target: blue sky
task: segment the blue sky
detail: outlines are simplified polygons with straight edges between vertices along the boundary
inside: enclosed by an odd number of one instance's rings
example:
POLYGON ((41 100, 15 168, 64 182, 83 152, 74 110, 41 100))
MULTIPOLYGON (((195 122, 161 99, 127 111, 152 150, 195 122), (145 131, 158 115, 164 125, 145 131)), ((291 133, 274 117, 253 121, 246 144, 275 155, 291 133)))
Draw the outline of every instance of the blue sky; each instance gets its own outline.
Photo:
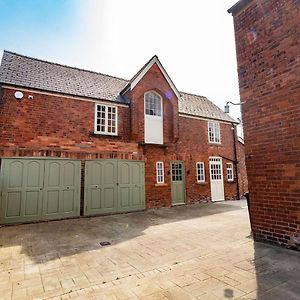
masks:
MULTIPOLYGON (((239 102, 233 23, 232 17, 225 11, 234 4, 237 0, 216 0, 212 1, 182 0, 64 0, 0 0, 0 55, 4 49, 27 55, 60 63, 92 70, 129 79, 156 53, 172 79, 179 90, 206 96, 222 108, 227 100, 239 102)), ((232 113, 235 117, 239 115, 238 107, 232 107, 232 113)))

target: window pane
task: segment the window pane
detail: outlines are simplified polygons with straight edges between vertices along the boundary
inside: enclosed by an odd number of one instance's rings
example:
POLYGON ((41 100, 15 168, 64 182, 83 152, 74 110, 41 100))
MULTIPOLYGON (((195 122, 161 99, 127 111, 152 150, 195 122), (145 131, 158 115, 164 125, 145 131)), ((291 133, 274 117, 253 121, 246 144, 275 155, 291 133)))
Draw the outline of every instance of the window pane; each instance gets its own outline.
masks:
POLYGON ((148 115, 157 116, 161 116, 161 97, 155 93, 151 92, 150 92, 145 95, 145 113, 148 115))

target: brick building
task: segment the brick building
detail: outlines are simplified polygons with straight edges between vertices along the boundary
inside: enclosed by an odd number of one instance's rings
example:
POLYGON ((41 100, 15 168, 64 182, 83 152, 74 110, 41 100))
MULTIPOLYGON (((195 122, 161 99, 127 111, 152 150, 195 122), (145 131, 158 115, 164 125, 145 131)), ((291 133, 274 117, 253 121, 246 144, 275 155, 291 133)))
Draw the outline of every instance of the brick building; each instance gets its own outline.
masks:
POLYGON ((236 122, 205 97, 179 92, 156 56, 152 57, 130 81, 102 74, 48 62, 5 51, 2 60, 0 72, 1 91, 0 112, 0 142, 2 197, 1 212, 1 222, 6 223, 120 212, 213 200, 236 199, 244 192, 239 182, 246 181, 238 176, 238 158, 243 158, 243 146, 237 146, 236 122))
POLYGON ((235 31, 239 81, 241 99, 246 102, 243 106, 243 117, 245 140, 245 150, 251 205, 252 226, 255 239, 269 242, 298 249, 300 244, 300 121, 300 2, 296 0, 271 0, 267 1, 241 0, 228 10, 233 15, 235 31))

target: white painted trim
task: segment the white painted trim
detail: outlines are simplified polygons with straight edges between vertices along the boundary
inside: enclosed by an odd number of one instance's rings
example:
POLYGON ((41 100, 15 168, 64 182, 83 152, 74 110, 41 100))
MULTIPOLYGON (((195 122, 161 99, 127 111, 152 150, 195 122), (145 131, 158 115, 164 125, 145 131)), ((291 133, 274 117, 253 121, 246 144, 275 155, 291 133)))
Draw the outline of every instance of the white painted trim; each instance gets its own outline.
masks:
POLYGON ((209 157, 209 177, 211 185, 210 190, 211 188, 211 200, 212 198, 212 181, 213 181, 211 177, 211 163, 214 163, 213 161, 211 162, 211 159, 218 159, 220 163, 220 169, 221 177, 222 187, 223 191, 224 199, 214 200, 211 201, 216 202, 225 200, 225 194, 224 183, 223 168, 223 164, 222 157, 216 156, 213 156, 209 157))
POLYGON ((94 116, 94 132, 95 134, 104 135, 117 136, 118 134, 118 107, 113 105, 109 105, 100 103, 95 103, 94 116), (105 132, 97 131, 97 106, 100 105, 101 105, 106 107, 105 112, 105 132), (116 117, 115 121, 116 123, 115 125, 116 131, 115 133, 111 133, 107 131, 108 123, 108 112, 107 108, 109 107, 114 107, 116 110, 116 117))
POLYGON ((197 183, 204 183, 205 181, 205 166, 204 162, 196 162, 196 177, 197 183), (198 163, 200 166, 200 163, 203 167, 203 180, 198 180, 198 163))
POLYGON ((216 121, 214 121, 208 120, 207 123, 208 140, 209 145, 210 144, 213 144, 220 145, 222 141, 221 138, 221 130, 220 123, 216 121), (209 129, 209 123, 213 123, 218 125, 219 129, 219 142, 211 141, 210 142, 209 129))
POLYGON ((226 169, 227 181, 229 182, 233 182, 234 180, 234 176, 233 163, 226 163, 226 169), (231 165, 231 168, 230 168, 232 172, 232 177, 230 180, 228 177, 228 165, 231 165))
POLYGON ((164 162, 162 161, 157 161, 156 164, 156 182, 157 184, 161 184, 165 183, 164 170, 164 162), (161 164, 162 166, 162 179, 163 179, 162 181, 158 181, 158 165, 161 164))
MULTIPOLYGON (((95 99, 90 99, 83 97, 77 96, 65 95, 60 93, 41 91, 33 89, 28 89, 14 86, 6 85, 2 85, 2 88, 6 89, 24 91, 22 92, 27 92, 44 95, 53 96, 70 99, 75 100, 90 102, 97 103, 105 105, 109 105, 112 104, 112 106, 125 107, 129 108, 129 105, 116 102, 108 100, 103 99, 99 100, 95 99)), ((35 99, 31 100, 34 101, 34 100, 35 99)))
MULTIPOLYGON (((164 140, 164 121, 163 98, 160 94, 153 90, 149 90, 144 93, 144 141, 146 144, 146 118, 152 119, 156 119, 154 118, 158 119, 156 120, 160 119, 162 123, 162 143, 159 144, 162 144, 163 144, 164 140), (146 115, 146 95, 150 93, 154 93, 159 96, 161 103, 161 116, 158 116, 146 115)), ((159 143, 153 143, 153 144, 158 144, 159 143)), ((148 144, 152 144, 151 142, 148 144)))
POLYGON ((231 126, 233 122, 220 120, 219 119, 215 119, 207 117, 208 118, 204 117, 191 115, 188 115, 184 113, 179 113, 179 116, 182 117, 195 119, 200 120, 208 121, 217 122, 225 124, 230 124, 231 126))
POLYGON ((171 80, 169 76, 156 56, 154 56, 150 61, 143 69, 134 80, 130 83, 131 90, 135 87, 144 76, 155 63, 157 64, 166 80, 172 89, 178 99, 180 98, 180 95, 177 89, 171 80))

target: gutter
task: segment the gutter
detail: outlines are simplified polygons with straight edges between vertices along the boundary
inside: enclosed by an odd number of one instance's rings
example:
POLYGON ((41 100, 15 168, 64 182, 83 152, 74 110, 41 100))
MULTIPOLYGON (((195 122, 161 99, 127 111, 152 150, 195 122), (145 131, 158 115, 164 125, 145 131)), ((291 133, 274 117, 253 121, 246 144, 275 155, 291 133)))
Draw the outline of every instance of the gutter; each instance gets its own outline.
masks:
POLYGON ((229 13, 233 15, 234 15, 247 6, 252 0, 240 0, 230 8, 226 11, 229 13))

